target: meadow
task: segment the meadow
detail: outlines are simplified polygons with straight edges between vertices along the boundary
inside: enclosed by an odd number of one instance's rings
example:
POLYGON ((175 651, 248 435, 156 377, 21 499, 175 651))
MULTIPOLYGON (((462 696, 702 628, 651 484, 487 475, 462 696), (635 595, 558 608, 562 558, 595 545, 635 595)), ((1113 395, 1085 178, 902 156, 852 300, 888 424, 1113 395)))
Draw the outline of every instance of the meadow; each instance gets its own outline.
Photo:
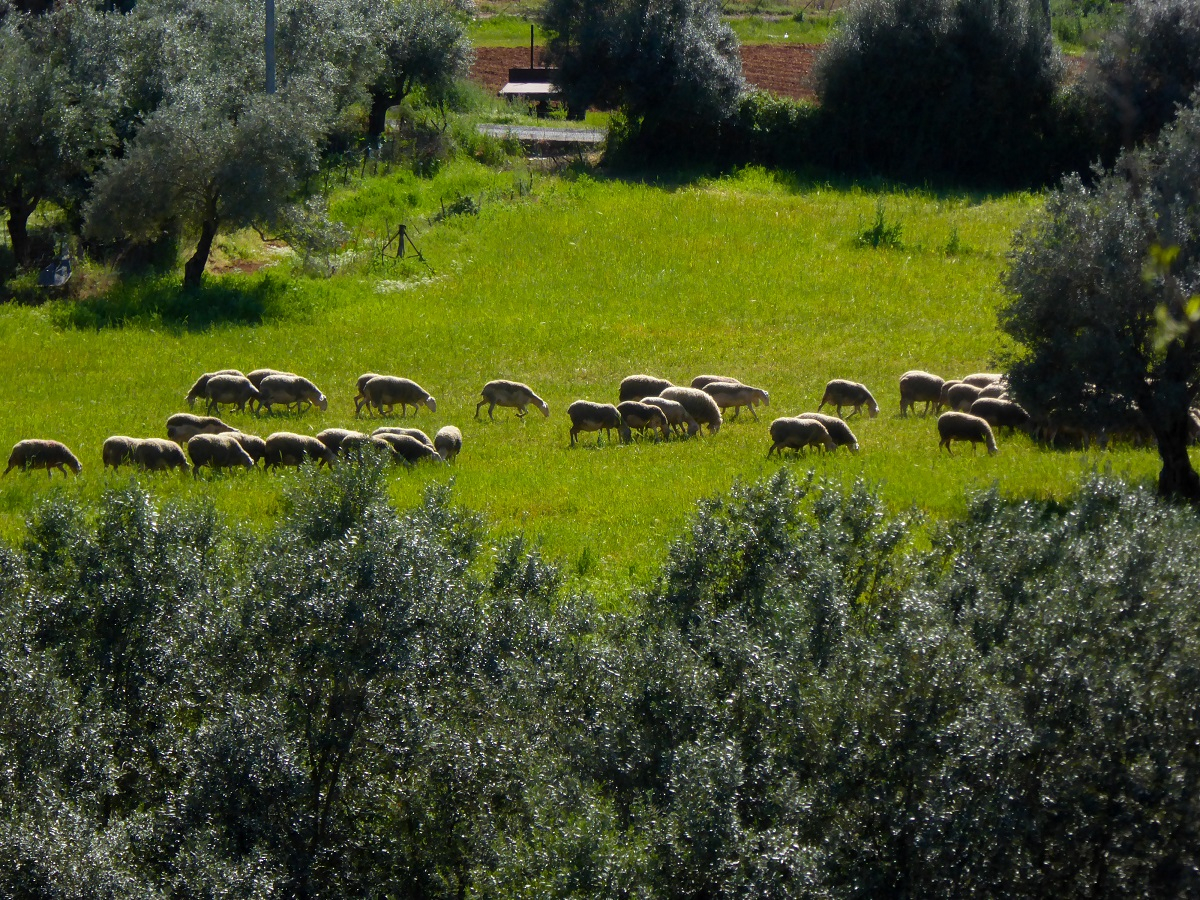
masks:
MULTIPOLYGON (((1159 467, 1153 450, 1046 451, 1022 436, 999 435, 1000 455, 939 452, 934 420, 898 415, 897 377, 908 369, 923 368, 951 377, 996 367, 1005 349, 995 326, 1000 276, 1013 231, 1039 208, 1037 195, 972 196, 829 185, 752 169, 724 177, 656 184, 603 180, 594 174, 499 171, 460 159, 429 181, 402 170, 352 183, 335 191, 332 209, 362 246, 406 219, 427 260, 342 259, 334 277, 311 277, 289 260, 254 273, 211 276, 203 300, 215 305, 184 318, 172 280, 84 303, 0 307, 0 447, 33 435, 63 440, 85 465, 80 479, 13 473, 0 481, 0 539, 15 540, 31 507, 53 490, 93 498, 133 476, 101 470, 100 446, 107 435, 159 436, 198 373, 221 368, 273 367, 306 374, 327 393, 329 410, 268 417, 234 412, 222 416, 233 426, 256 433, 376 426, 379 421, 354 418, 356 376, 367 370, 413 377, 437 398, 438 408, 404 420, 430 432, 448 422, 462 428, 466 445, 456 465, 395 470, 390 493, 401 507, 415 504, 429 485, 451 482, 454 501, 482 513, 497 534, 522 531, 575 577, 596 587, 641 583, 660 572, 663 552, 684 527, 698 500, 787 466, 844 484, 865 479, 896 509, 918 508, 933 518, 963 511, 968 493, 996 484, 1006 495, 1064 497, 1089 472, 1106 469, 1136 481, 1152 479, 1159 467), (744 413, 712 437, 621 445, 588 435, 569 449, 566 406, 577 398, 616 402, 620 378, 641 371, 685 384, 700 373, 730 374, 770 391, 771 403, 755 421, 744 413), (766 459, 770 419, 817 408, 825 381, 836 376, 866 382, 882 406, 878 418, 852 418, 862 452, 766 459), (526 381, 550 403, 550 418, 498 410, 494 421, 474 419, 480 387, 493 377, 526 381), (430 215, 468 194, 479 200, 479 212, 430 220, 430 215), (878 247, 860 239, 880 216, 899 233, 878 247)), ((296 474, 255 472, 226 477, 142 477, 159 496, 209 500, 227 517, 257 531, 270 527, 296 474)), ((237 255, 237 241, 225 242, 225 258, 237 255)))

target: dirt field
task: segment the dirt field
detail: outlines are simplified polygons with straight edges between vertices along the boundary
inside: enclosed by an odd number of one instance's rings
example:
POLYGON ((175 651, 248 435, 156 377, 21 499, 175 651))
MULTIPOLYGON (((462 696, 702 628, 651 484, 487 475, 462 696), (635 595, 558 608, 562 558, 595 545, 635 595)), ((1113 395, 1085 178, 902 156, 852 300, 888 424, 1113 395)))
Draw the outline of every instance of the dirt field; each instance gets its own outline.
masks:
MULTIPOLYGON (((797 99, 814 99, 812 80, 812 68, 819 45, 790 44, 786 45, 746 45, 741 48, 744 74, 748 82, 776 94, 797 99)), ((473 80, 495 92, 507 82, 508 68, 529 65, 529 50, 524 48, 499 48, 477 47, 477 58, 471 74, 473 80)), ((539 51, 537 63, 542 64, 539 51)))

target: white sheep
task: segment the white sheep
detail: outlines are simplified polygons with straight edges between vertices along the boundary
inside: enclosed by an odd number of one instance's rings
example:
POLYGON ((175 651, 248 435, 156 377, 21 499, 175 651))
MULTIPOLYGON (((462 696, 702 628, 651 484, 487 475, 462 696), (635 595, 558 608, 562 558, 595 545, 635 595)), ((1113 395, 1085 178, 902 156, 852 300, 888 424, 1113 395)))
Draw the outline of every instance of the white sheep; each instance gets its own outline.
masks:
POLYGON ((700 427, 696 421, 679 402, 660 397, 646 397, 641 402, 659 407, 664 413, 673 431, 681 435, 685 432, 689 435, 694 435, 699 431, 700 427))
POLYGON ((323 464, 330 467, 334 461, 334 454, 323 442, 312 436, 286 432, 275 432, 267 437, 264 460, 264 466, 267 470, 280 466, 299 466, 307 459, 313 460, 319 466, 323 464))
POLYGON ((56 468, 65 475, 68 467, 78 476, 83 467, 70 449, 60 442, 52 440, 36 439, 27 439, 18 442, 12 449, 4 475, 15 468, 26 469, 46 468, 48 477, 52 477, 52 470, 56 468))
POLYGON ((214 470, 225 468, 240 467, 250 469, 254 467, 254 461, 236 439, 230 433, 199 433, 187 440, 187 452, 192 462, 194 478, 198 478, 202 467, 207 465, 214 470))
POLYGON ((992 428, 1008 427, 1010 435, 1014 428, 1028 428, 1030 417, 1027 411, 1017 403, 1003 399, 986 397, 981 397, 973 402, 969 409, 969 414, 986 420, 992 428))
POLYGON ((680 403, 694 420, 700 425, 707 426, 710 435, 719 432, 722 422, 721 411, 714 399, 704 391, 692 388, 671 386, 661 392, 660 397, 680 403))
POLYGON ((266 451, 266 444, 264 439, 258 436, 244 433, 239 431, 229 432, 229 436, 241 446, 251 458, 255 464, 264 458, 266 451))
POLYGON ((836 446, 847 446, 853 454, 858 452, 859 446, 857 439, 845 421, 837 417, 823 414, 822 413, 802 413, 796 418, 809 419, 820 422, 825 428, 836 446))
POLYGON ((426 443, 411 435, 388 432, 374 436, 390 445, 394 458, 411 466, 423 460, 441 458, 431 443, 426 443))
POLYGON ((660 430, 664 441, 669 437, 670 425, 663 410, 657 406, 639 401, 623 401, 616 406, 623 422, 620 431, 622 439, 627 442, 631 440, 631 429, 637 429, 640 433, 644 434, 646 428, 656 428, 660 430))
POLYGON ((434 437, 434 447, 443 460, 448 463, 453 461, 461 450, 463 443, 462 433, 456 426, 447 425, 438 430, 434 437))
POLYGON ((830 452, 835 451, 837 446, 822 423, 814 419, 794 417, 780 417, 772 422, 769 430, 772 443, 768 451, 768 457, 778 450, 782 456, 783 449, 793 449, 797 454, 810 445, 830 452))
POLYGON ((205 386, 205 396, 207 400, 207 412, 218 412, 221 404, 235 405, 242 412, 249 401, 253 410, 253 402, 260 399, 259 391, 250 380, 243 375, 223 374, 210 377, 205 386))
POLYGON ((175 442, 160 438, 149 438, 138 441, 133 451, 133 461, 141 468, 150 471, 158 471, 174 469, 181 469, 186 472, 190 467, 181 447, 175 442))
POLYGON ((489 419, 494 419, 493 412, 496 407, 517 408, 517 417, 522 418, 526 415, 528 405, 532 405, 540 409, 545 417, 549 417, 549 405, 526 384, 504 380, 494 380, 487 383, 482 390, 482 400, 477 404, 475 416, 478 420, 481 407, 488 403, 489 419))
POLYGON ((736 382, 726 381, 711 381, 701 389, 715 400, 723 415, 727 409, 734 408, 734 413, 730 421, 736 420, 742 407, 749 409, 753 418, 757 421, 757 416, 753 408, 760 403, 769 407, 769 396, 767 391, 736 382))
POLYGON ((259 402, 260 408, 265 407, 270 414, 272 404, 281 403, 288 407, 294 403, 299 410, 301 404, 307 402, 310 407, 315 406, 323 411, 328 409, 327 397, 308 379, 297 375, 285 374, 274 374, 264 377, 259 386, 260 395, 259 402))
POLYGON ((375 429, 372 433, 372 436, 379 437, 389 434, 406 435, 415 438, 430 447, 434 447, 434 442, 422 429, 393 426, 384 426, 375 429))
POLYGON ((617 429, 619 434, 622 426, 621 416, 616 406, 584 400, 577 400, 568 407, 567 412, 572 424, 570 431, 570 442, 572 446, 576 443, 578 434, 582 432, 598 432, 603 429, 611 442, 611 429, 617 429))
POLYGON ((931 373, 919 370, 911 370, 902 375, 899 382, 900 396, 900 413, 902 417, 906 416, 909 409, 915 410, 915 404, 923 401, 925 405, 923 415, 928 415, 931 407, 937 407, 945 380, 931 373))
POLYGON ((122 463, 132 462, 134 449, 140 443, 140 439, 119 435, 107 437, 102 446, 103 468, 111 467, 117 470, 122 463))
POLYGON ((978 443, 986 444, 989 454, 994 455, 998 450, 990 425, 982 418, 965 412, 944 412, 938 419, 937 424, 940 437, 939 450, 944 447, 950 455, 953 455, 950 446, 951 441, 970 441, 974 453, 978 443))
POLYGON ((715 375, 700 375, 693 378, 690 387, 702 390, 708 385, 715 382, 740 383, 740 379, 729 376, 715 375))
POLYGON ((651 375, 640 374, 625 377, 619 385, 619 402, 631 400, 638 401, 650 396, 661 395, 662 390, 673 386, 672 382, 651 375))
POLYGON ((977 387, 984 388, 991 384, 1004 381, 1005 375, 997 373, 973 373, 961 379, 962 383, 970 384, 977 387))
POLYGON ((407 378, 380 375, 369 380, 362 388, 367 401, 368 412, 374 406, 381 414, 392 413, 396 403, 402 405, 402 417, 406 417, 408 405, 413 405, 415 414, 420 405, 424 405, 432 412, 436 412, 436 400, 417 383, 407 378))
POLYGON ((167 437, 183 446, 187 444, 191 438, 199 434, 215 434, 232 432, 237 430, 215 417, 201 416, 184 413, 178 413, 169 417, 166 424, 167 437))
POLYGON ((195 382, 185 397, 186 402, 190 408, 194 408, 196 400, 205 397, 205 388, 209 379, 216 375, 228 375, 241 376, 242 374, 239 370, 233 369, 226 369, 202 374, 195 382))
POLYGON ((863 405, 867 406, 870 417, 875 418, 880 408, 868 389, 862 384, 841 379, 834 379, 827 383, 821 402, 818 407, 818 412, 827 404, 834 406, 839 417, 843 406, 853 407, 854 411, 851 415, 860 413, 863 405))
POLYGON ((949 407, 952 411, 967 412, 975 400, 979 399, 982 389, 978 386, 963 382, 949 388, 946 393, 949 407))
POLYGON ((360 414, 363 405, 368 403, 365 393, 365 386, 370 380, 380 376, 376 373, 368 372, 359 376, 356 383, 357 392, 354 399, 356 408, 356 416, 360 414))

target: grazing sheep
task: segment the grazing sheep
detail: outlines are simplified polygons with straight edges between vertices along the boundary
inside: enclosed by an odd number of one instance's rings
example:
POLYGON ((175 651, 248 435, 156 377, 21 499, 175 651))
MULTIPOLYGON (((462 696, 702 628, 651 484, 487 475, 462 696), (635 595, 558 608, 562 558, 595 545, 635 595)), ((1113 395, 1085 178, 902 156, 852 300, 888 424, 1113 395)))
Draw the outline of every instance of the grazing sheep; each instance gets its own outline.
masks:
POLYGON ((356 408, 356 416, 360 415, 362 406, 368 402, 364 390, 366 384, 373 378, 379 377, 377 373, 372 373, 368 372, 359 376, 356 383, 357 392, 354 399, 356 408))
POLYGON ((851 452, 858 453, 859 445, 857 439, 843 419, 819 413, 803 413, 795 418, 810 419, 819 422, 823 425, 836 446, 847 446, 851 452))
POLYGON ((307 402, 310 407, 314 405, 324 412, 328 406, 327 398, 311 381, 298 375, 283 374, 267 375, 261 382, 259 388, 260 394, 259 403, 260 409, 265 407, 270 414, 272 404, 281 403, 289 406, 294 403, 300 408, 300 404, 307 402))
POLYGON ((441 458, 448 463, 453 461, 461 451, 463 440, 461 432, 456 426, 448 425, 438 430, 434 437, 434 446, 441 458))
POLYGON ((266 451, 266 443, 264 439, 258 436, 235 431, 228 435, 234 440, 245 450, 255 464, 264 458, 266 451))
POLYGON ((791 448, 797 453, 809 446, 819 447, 831 452, 836 450, 836 444, 823 424, 813 419, 794 417, 782 417, 773 421, 770 426, 770 433, 772 444, 768 451, 768 458, 773 452, 791 448))
POLYGON ((699 375, 694 378, 690 385, 693 388, 702 390, 708 385, 716 382, 731 383, 740 383, 740 380, 729 376, 713 375, 699 375))
POLYGON ((980 397, 972 403, 969 409, 969 413, 985 420, 994 428, 1007 427, 1010 433, 1016 428, 1028 428, 1030 417, 1026 410, 1017 403, 997 398, 980 397))
POLYGON ((867 405, 871 419, 876 417, 879 410, 877 403, 867 388, 862 384, 840 379, 834 379, 827 383, 821 402, 818 408, 818 412, 827 404, 834 406, 840 418, 842 406, 853 406, 855 414, 861 413, 861 406, 867 405))
POLYGON ((205 396, 205 388, 209 379, 216 375, 228 375, 241 376, 242 374, 239 370, 231 369, 227 369, 203 374, 198 378, 189 391, 185 398, 189 408, 193 408, 197 399, 205 396))
POLYGON ((940 413, 943 407, 950 407, 949 395, 949 390, 955 386, 963 383, 958 380, 947 380, 943 385, 939 395, 938 401, 935 407, 935 412, 940 413))
POLYGON ((1003 382, 995 382, 982 388, 979 395, 980 398, 1007 398, 1007 385, 1003 382))
POLYGON ((290 466, 299 466, 307 459, 314 460, 318 466, 323 465, 330 466, 334 461, 334 453, 322 442, 313 436, 284 432, 274 432, 266 440, 266 450, 264 458, 264 468, 269 469, 283 465, 290 466))
POLYGON ((26 439, 15 444, 10 455, 4 475, 15 468, 29 469, 45 467, 48 477, 52 477, 52 469, 56 468, 65 475, 68 467, 77 475, 81 472, 82 466, 70 449, 56 440, 26 439))
POLYGON ((193 476, 198 478, 202 466, 208 466, 214 470, 225 468, 240 467, 250 469, 254 467, 254 461, 232 434, 226 433, 199 433, 187 440, 187 451, 193 465, 193 476))
POLYGON ((579 433, 604 430, 611 442, 611 429, 618 429, 619 434, 622 427, 621 415, 616 406, 583 400, 577 400, 568 406, 567 413, 571 420, 570 439, 571 446, 575 444, 579 433))
POLYGON ((219 411, 220 403, 236 405, 240 411, 245 411, 246 402, 260 400, 260 392, 244 375, 212 375, 204 386, 208 412, 219 411))
POLYGON ((727 408, 734 408, 734 413, 730 421, 736 420, 741 408, 745 407, 749 409, 753 417, 757 422, 757 416, 753 408, 760 403, 769 407, 769 396, 767 391, 736 382, 718 381, 713 381, 702 387, 703 391, 713 397, 723 414, 727 408))
POLYGON ((361 435, 366 438, 364 433, 353 430, 338 428, 327 428, 317 434, 316 438, 326 445, 335 455, 339 454, 343 441, 348 437, 355 435, 361 435))
POLYGON ((662 409, 673 431, 682 436, 686 428, 687 435, 695 435, 699 430, 700 426, 681 404, 675 401, 660 397, 646 397, 641 402, 658 407, 662 409))
POLYGON ((168 438, 182 445, 186 445, 191 438, 199 434, 215 434, 232 432, 237 430, 215 417, 199 416, 183 413, 178 413, 169 417, 166 424, 168 438))
POLYGON ((142 468, 149 471, 157 471, 175 469, 181 469, 186 472, 190 467, 182 449, 177 443, 166 439, 158 438, 149 438, 138 442, 133 452, 133 461, 142 468))
POLYGON ((964 382, 951 387, 947 392, 949 408, 954 411, 967 412, 970 408, 973 402, 979 398, 982 388, 964 382))
POLYGON ((382 375, 371 379, 364 385, 363 390, 369 412, 373 405, 381 414, 392 413, 395 404, 399 403, 402 407, 402 417, 406 417, 408 405, 413 405, 415 414, 420 405, 426 405, 431 412, 436 412, 436 400, 416 382, 406 378, 382 375))
POLYGON ((943 447, 952 455, 950 445, 951 441, 970 441, 974 454, 977 443, 985 443, 991 456, 999 452, 991 428, 986 420, 967 413, 954 411, 941 414, 937 422, 940 439, 939 450, 943 447))
POLYGON ((289 373, 267 368, 260 368, 248 373, 246 377, 256 388, 260 388, 262 381, 267 377, 275 375, 293 375, 293 373, 289 373))
POLYGON ((413 437, 431 447, 434 447, 434 442, 422 429, 391 426, 385 426, 376 429, 372 432, 372 436, 381 437, 387 434, 407 435, 413 437))
POLYGON ((409 465, 413 465, 425 459, 441 459, 432 445, 426 443, 411 435, 390 433, 385 433, 376 436, 390 445, 394 458, 409 465))
POLYGON ((692 388, 671 386, 665 389, 660 394, 663 398, 680 403, 698 424, 708 427, 709 434, 714 434, 718 432, 722 423, 721 411, 714 399, 704 391, 692 388))
POLYGON ((527 413, 527 406, 532 405, 540 409, 545 417, 549 417, 548 404, 534 393, 532 389, 522 383, 503 380, 494 380, 487 383, 482 390, 483 399, 477 404, 475 416, 478 420, 480 409, 484 404, 488 404, 489 419, 493 419, 494 408, 498 406, 518 409, 517 416, 522 419, 527 413))
POLYGON ((915 403, 925 402, 924 415, 928 416, 931 405, 937 407, 945 381, 938 376, 921 370, 911 370, 900 376, 900 413, 903 418, 909 409, 915 410, 915 403))
POLYGON ((664 440, 668 439, 670 426, 663 410, 656 405, 648 404, 638 401, 623 401, 616 406, 623 422, 620 432, 622 439, 628 442, 631 438, 631 429, 635 429, 644 434, 646 428, 656 428, 660 430, 664 440))
POLYGON ((117 469, 122 463, 131 462, 134 450, 139 443, 139 439, 126 436, 111 436, 104 441, 102 448, 103 467, 110 467, 117 469))
POLYGON ((381 437, 373 436, 360 432, 350 432, 341 438, 339 445, 338 454, 342 459, 361 460, 368 451, 384 452, 391 458, 395 455, 390 444, 381 437))
POLYGON ((663 390, 673 386, 671 381, 644 374, 639 374, 626 377, 620 384, 619 391, 619 402, 630 400, 639 401, 647 397, 661 395, 663 390))
POLYGON ((1003 381, 1005 376, 998 373, 976 373, 965 376, 961 382, 983 388, 991 384, 1003 381))

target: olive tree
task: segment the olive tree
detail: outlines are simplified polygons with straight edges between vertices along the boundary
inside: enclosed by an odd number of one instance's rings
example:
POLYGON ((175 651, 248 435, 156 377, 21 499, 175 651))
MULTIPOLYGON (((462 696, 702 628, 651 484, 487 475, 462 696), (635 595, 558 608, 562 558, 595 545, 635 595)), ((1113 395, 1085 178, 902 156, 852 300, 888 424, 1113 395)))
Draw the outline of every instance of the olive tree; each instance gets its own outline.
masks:
POLYGON ((1020 351, 1010 371, 1013 388, 1034 413, 1127 402, 1133 404, 1153 428, 1162 462, 1159 486, 1161 494, 1200 502, 1200 481, 1188 458, 1189 408, 1200 390, 1200 333, 1188 328, 1163 345, 1158 322, 1164 313, 1175 321, 1189 318, 1189 298, 1200 291, 1200 113, 1194 101, 1149 149, 1124 155, 1113 170, 1102 173, 1091 187, 1075 176, 1049 195, 1044 213, 1017 235, 1005 281, 1010 297, 1000 315, 1001 328, 1015 340, 1020 351), (1151 265, 1154 254, 1171 261, 1169 267, 1151 265))

